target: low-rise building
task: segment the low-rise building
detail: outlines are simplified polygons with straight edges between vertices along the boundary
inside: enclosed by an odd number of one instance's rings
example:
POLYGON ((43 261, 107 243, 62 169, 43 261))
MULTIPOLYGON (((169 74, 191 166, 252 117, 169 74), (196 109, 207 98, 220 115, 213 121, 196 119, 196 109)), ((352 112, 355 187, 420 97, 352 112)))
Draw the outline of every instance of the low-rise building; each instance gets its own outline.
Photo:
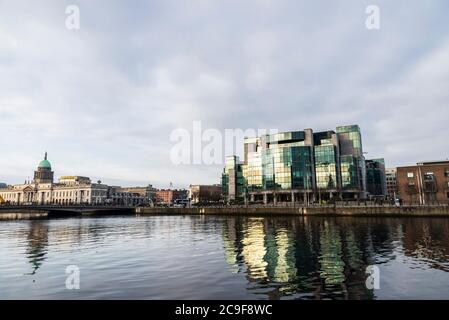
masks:
POLYGON ((121 187, 121 191, 124 192, 136 193, 143 197, 145 199, 145 203, 152 202, 154 202, 156 197, 156 193, 157 189, 155 188, 150 184, 148 186, 144 187, 121 187))
POLYGON ((418 164, 413 166, 397 167, 397 183, 400 199, 406 204, 449 204, 449 160, 443 161, 429 161, 417 163, 418 164))
POLYGON ((183 189, 164 189, 156 191, 156 202, 162 204, 171 205, 178 201, 184 201, 188 199, 188 194, 187 190, 183 189))
POLYGON ((117 186, 110 186, 108 189, 108 197, 107 204, 126 206, 136 206, 142 204, 148 203, 145 193, 135 192, 138 188, 124 188, 117 186))
POLYGON ((208 203, 217 202, 222 199, 222 189, 221 185, 217 184, 215 185, 190 185, 189 190, 189 199, 191 204, 204 203, 208 203))
POLYGON ((397 183, 397 177, 396 179, 397 173, 397 169, 395 168, 390 168, 386 169, 386 175, 387 193, 389 198, 394 200, 397 199, 398 194, 397 183))

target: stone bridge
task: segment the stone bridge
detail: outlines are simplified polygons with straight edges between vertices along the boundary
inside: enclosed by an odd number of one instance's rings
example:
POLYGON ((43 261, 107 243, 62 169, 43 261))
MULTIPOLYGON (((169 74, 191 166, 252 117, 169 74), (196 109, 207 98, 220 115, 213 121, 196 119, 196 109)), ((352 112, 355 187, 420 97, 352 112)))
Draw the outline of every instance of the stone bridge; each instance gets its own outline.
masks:
POLYGON ((51 217, 49 216, 57 217, 85 215, 127 215, 135 213, 135 207, 125 206, 112 206, 80 205, 0 205, 0 219, 14 219, 40 217, 51 217))

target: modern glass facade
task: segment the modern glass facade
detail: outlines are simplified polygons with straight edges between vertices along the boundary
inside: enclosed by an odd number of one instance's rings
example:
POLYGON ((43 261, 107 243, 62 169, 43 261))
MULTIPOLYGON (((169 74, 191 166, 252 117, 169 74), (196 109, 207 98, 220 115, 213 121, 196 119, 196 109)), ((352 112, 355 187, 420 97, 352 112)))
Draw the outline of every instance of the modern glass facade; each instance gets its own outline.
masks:
POLYGON ((341 190, 343 198, 347 196, 351 199, 351 193, 357 192, 358 189, 360 191, 359 198, 367 198, 366 177, 366 167, 362 144, 361 132, 358 125, 350 125, 346 126, 340 126, 336 128, 337 137, 338 139, 340 159, 341 183, 341 190))
POLYGON ((357 158, 351 155, 340 156, 341 179, 341 186, 342 190, 351 190, 356 189, 359 187, 358 164, 357 158))
POLYGON ((226 158, 226 162, 225 167, 222 174, 222 192, 225 199, 232 200, 237 200, 242 197, 245 193, 245 185, 244 181, 242 164, 237 156, 231 156, 226 158))
POLYGON ((337 190, 339 181, 338 174, 338 160, 337 156, 338 154, 335 133, 332 131, 326 131, 328 132, 314 133, 314 148, 315 166, 316 188, 320 190, 337 190))
POLYGON ((357 157, 362 157, 363 155, 362 142, 360 129, 358 125, 351 125, 349 126, 341 126, 336 128, 336 132, 338 136, 340 146, 340 150, 342 155, 353 155, 357 157))
POLYGON ((357 125, 337 127, 336 131, 325 131, 315 133, 310 129, 261 136, 256 138, 246 138, 244 149, 244 162, 240 164, 236 156, 228 157, 222 177, 223 195, 229 199, 233 199, 237 196, 247 199, 263 198, 265 203, 270 196, 275 203, 277 198, 290 201, 304 201, 308 202, 326 200, 336 197, 347 199, 361 199, 366 197, 366 171, 360 129, 357 125))
POLYGON ((316 185, 318 189, 327 189, 331 190, 337 188, 337 167, 335 147, 332 145, 322 145, 315 147, 315 159, 316 181, 316 185))
POLYGON ((268 147, 262 151, 262 181, 263 189, 267 190, 286 189, 311 189, 312 167, 311 148, 303 145, 303 142, 296 141, 292 142, 283 141, 285 143, 271 143, 268 147))
POLYGON ((385 197, 387 194, 387 189, 385 167, 385 163, 384 159, 373 159, 366 161, 366 170, 367 190, 370 196, 381 197, 385 197))
POLYGON ((250 191, 263 189, 262 174, 262 161, 260 153, 254 152, 250 152, 252 153, 248 153, 248 159, 247 164, 242 165, 242 171, 245 185, 246 185, 248 190, 250 191))

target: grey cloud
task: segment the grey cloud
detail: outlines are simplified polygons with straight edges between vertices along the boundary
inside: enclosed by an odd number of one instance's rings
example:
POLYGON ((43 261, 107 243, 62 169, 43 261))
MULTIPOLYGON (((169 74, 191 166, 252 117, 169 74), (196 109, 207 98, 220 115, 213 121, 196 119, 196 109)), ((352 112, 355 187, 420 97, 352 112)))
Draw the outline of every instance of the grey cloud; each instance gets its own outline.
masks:
POLYGON ((372 1, 270 1, 266 0, 234 1, 133 1, 132 5, 124 1, 76 1, 81 11, 81 30, 75 32, 66 30, 64 8, 73 1, 42 1, 34 3, 8 0, 0 2, 0 130, 2 150, 0 180, 19 182, 31 174, 43 151, 48 150, 57 174, 84 174, 107 181, 129 184, 152 182, 166 187, 170 181, 182 187, 192 183, 217 183, 222 166, 176 166, 169 163, 170 132, 179 127, 191 130, 193 120, 201 120, 204 128, 274 128, 282 131, 306 128, 329 129, 343 124, 360 123, 364 136, 364 146, 370 157, 385 157, 389 166, 412 163, 427 158, 446 158, 448 147, 446 123, 449 115, 448 69, 449 63, 447 16, 449 5, 446 1, 376 1, 381 9, 381 31, 369 31, 364 28, 365 8, 372 1))

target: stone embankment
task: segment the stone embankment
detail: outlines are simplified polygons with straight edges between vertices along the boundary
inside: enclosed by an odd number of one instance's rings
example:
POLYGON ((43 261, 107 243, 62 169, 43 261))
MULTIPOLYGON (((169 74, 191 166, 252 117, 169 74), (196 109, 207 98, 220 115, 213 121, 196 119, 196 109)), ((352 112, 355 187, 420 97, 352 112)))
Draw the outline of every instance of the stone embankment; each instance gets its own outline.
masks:
POLYGON ((429 205, 425 206, 421 205, 412 206, 366 206, 362 205, 356 206, 342 206, 320 205, 314 206, 290 206, 286 207, 272 206, 234 206, 212 207, 166 208, 168 207, 144 207, 136 208, 136 214, 143 214, 180 215, 256 215, 260 216, 267 215, 296 215, 319 216, 395 216, 399 217, 410 216, 416 216, 423 217, 428 216, 449 217, 449 205, 429 205))

